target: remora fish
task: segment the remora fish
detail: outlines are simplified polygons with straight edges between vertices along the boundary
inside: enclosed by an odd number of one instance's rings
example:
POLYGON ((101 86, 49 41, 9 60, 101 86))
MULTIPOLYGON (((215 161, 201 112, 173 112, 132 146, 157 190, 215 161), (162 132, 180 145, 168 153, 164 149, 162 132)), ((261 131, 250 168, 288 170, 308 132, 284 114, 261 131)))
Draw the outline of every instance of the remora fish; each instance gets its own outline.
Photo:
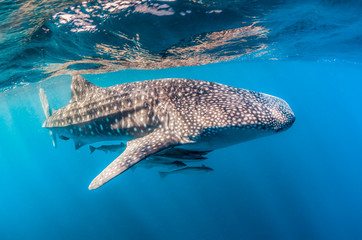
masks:
POLYGON ((90 153, 92 153, 96 150, 98 150, 102 151, 106 153, 111 152, 122 152, 126 146, 124 143, 122 143, 118 145, 104 145, 97 147, 91 146, 90 144, 89 149, 90 147, 90 153))
POLYGON ((69 104, 51 114, 46 96, 43 90, 39 92, 45 114, 47 118, 42 126, 49 129, 55 146, 55 135, 73 139, 77 148, 83 145, 99 141, 112 140, 128 141, 125 151, 108 166, 91 182, 89 189, 96 189, 142 160, 160 151, 173 147, 196 151, 209 151, 252 139, 273 134, 289 128, 293 123, 295 119, 293 112, 287 103, 281 99, 270 95, 210 82, 185 79, 164 79, 127 83, 105 88, 99 87, 89 82, 79 75, 72 77, 71 91, 72 96, 69 104))
POLYGON ((192 160, 203 160, 208 158, 205 155, 211 151, 195 151, 177 148, 170 148, 155 154, 153 155, 159 157, 157 158, 162 158, 169 159, 169 158, 173 159, 192 160))
POLYGON ((136 166, 138 167, 139 166, 149 169, 149 168, 158 167, 163 167, 171 169, 174 168, 178 168, 187 166, 186 164, 180 161, 164 161, 151 158, 152 159, 146 159, 146 160, 139 163, 140 164, 136 166))
POLYGON ((202 167, 187 167, 175 170, 168 172, 159 171, 159 174, 162 179, 170 174, 186 173, 197 172, 206 172, 213 171, 213 169, 204 165, 200 166, 202 167))

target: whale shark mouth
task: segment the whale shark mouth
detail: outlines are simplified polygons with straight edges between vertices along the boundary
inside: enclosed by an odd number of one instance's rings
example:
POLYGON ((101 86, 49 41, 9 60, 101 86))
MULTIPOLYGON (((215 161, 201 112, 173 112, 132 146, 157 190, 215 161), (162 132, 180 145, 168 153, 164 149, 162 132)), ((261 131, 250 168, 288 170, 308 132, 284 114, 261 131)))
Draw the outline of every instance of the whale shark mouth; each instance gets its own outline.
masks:
POLYGON ((294 114, 291 118, 290 116, 290 120, 283 124, 277 129, 274 131, 279 132, 284 131, 288 129, 294 124, 295 120, 294 114))

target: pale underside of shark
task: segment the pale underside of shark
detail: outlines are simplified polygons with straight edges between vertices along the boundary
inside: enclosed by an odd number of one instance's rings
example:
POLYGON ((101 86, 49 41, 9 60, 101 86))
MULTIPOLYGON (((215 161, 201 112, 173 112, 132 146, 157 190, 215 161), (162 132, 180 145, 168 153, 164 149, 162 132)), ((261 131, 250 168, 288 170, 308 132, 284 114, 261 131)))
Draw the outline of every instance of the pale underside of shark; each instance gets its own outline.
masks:
POLYGON ((173 148, 180 148, 189 151, 209 151, 252 139, 273 134, 289 127, 294 123, 294 114, 286 102, 276 97, 261 93, 210 82, 187 79, 162 79, 127 83, 105 88, 99 87, 91 83, 79 75, 72 77, 71 91, 72 96, 69 104, 58 110, 50 111, 48 101, 43 89, 39 92, 46 119, 42 126, 49 129, 55 146, 56 134, 63 139, 73 138, 76 148, 91 143, 112 140, 128 141, 125 150, 91 182, 89 189, 96 189, 142 160, 162 151, 173 148))

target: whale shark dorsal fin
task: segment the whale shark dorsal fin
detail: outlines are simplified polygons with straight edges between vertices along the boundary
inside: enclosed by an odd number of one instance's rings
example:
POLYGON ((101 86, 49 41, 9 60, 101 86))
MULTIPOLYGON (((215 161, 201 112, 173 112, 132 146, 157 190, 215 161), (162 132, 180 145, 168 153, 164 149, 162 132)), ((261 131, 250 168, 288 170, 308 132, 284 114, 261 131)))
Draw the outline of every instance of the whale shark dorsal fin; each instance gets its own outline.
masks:
POLYGON ((95 91, 95 89, 101 88, 91 83, 80 75, 74 75, 72 76, 71 89, 71 98, 70 103, 72 103, 83 100, 87 95, 87 94, 95 91))
POLYGON ((100 173, 90 184, 89 189, 92 190, 98 188, 120 174, 130 168, 137 163, 153 154, 163 150, 169 147, 178 145, 182 143, 180 139, 175 138, 175 136, 166 133, 161 129, 159 129, 143 137, 139 138, 133 140, 128 142, 125 151, 119 156, 100 173))

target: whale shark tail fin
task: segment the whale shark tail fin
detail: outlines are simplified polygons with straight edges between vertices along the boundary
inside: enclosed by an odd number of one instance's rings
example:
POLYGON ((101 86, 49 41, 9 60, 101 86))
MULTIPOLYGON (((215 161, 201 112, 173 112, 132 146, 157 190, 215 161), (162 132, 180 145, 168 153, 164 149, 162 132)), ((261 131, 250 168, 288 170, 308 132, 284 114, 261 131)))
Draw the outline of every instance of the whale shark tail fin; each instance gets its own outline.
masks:
MULTIPOLYGON (((43 89, 41 87, 39 90, 39 95, 42 107, 47 120, 50 116, 51 116, 52 112, 50 109, 48 100, 46 95, 43 89)), ((50 134, 52 141, 54 147, 56 147, 57 146, 56 135, 51 131, 50 130, 50 134)))

